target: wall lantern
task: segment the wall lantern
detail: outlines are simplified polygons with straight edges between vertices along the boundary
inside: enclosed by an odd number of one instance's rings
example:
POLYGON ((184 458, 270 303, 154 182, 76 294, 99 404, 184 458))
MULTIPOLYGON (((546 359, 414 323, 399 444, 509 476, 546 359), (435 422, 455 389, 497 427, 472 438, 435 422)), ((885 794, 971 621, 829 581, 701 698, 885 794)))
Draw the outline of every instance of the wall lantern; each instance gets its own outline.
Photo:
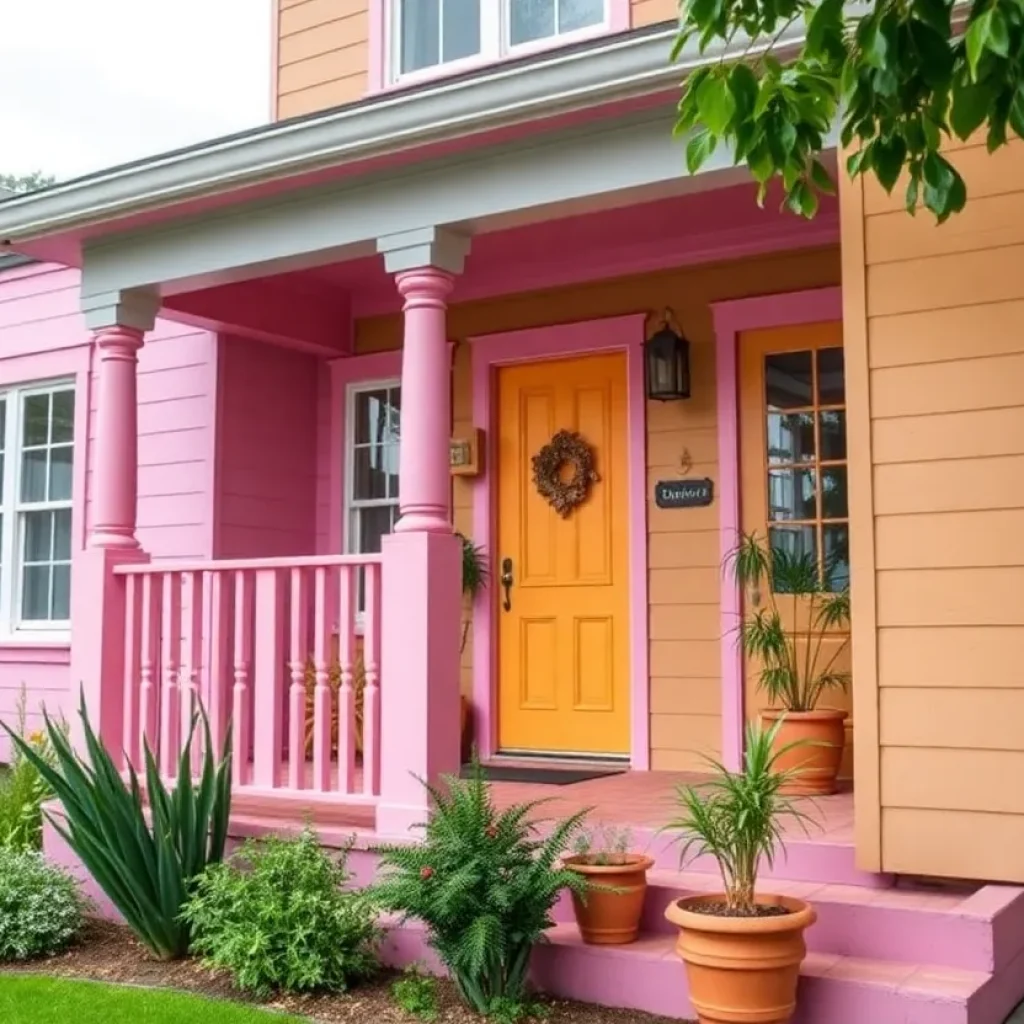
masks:
POLYGON ((667 308, 657 322, 657 330, 649 336, 644 345, 646 389, 648 399, 660 401, 670 401, 690 398, 691 389, 689 354, 689 344, 679 328, 672 310, 667 308))

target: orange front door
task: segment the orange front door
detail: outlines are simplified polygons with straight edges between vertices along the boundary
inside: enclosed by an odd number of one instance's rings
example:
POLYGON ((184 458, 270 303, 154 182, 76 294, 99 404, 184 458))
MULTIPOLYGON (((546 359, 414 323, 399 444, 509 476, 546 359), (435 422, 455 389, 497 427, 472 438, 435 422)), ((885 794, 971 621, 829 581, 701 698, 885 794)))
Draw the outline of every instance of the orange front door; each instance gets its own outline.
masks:
POLYGON ((496 577, 507 567, 513 581, 507 589, 496 579, 499 655, 499 746, 502 751, 625 756, 629 753, 627 402, 625 353, 511 366, 500 371, 498 387, 498 540, 496 577), (563 519, 536 490, 531 459, 561 430, 577 431, 592 449, 599 477, 584 502, 563 519))
MULTIPOLYGON (((743 533, 755 533, 798 558, 807 553, 817 560, 825 590, 839 590, 849 584, 846 402, 842 326, 836 322, 744 332, 739 339, 741 446, 741 501, 743 533)), ((785 629, 798 637, 797 652, 802 666, 813 664, 847 674, 851 665, 847 631, 834 632, 807 647, 809 600, 775 592, 774 597, 785 629)), ((760 665, 749 659, 745 667, 745 699, 748 718, 753 718, 769 703, 759 686, 760 665)), ((850 692, 832 688, 824 690, 818 706, 851 709, 850 692)), ((849 733, 842 775, 850 775, 852 742, 849 733)), ((752 613, 747 594, 744 615, 752 613)))

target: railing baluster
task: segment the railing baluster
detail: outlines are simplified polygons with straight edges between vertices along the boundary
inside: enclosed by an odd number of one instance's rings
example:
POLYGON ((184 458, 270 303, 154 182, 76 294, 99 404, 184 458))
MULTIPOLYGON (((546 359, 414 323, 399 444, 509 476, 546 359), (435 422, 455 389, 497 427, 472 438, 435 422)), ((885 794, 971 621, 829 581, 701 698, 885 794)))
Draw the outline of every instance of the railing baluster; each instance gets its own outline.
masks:
POLYGON ((380 790, 380 616, 380 565, 370 564, 365 567, 365 598, 363 644, 364 681, 363 688, 363 793, 369 796, 378 795, 380 790))
MULTIPOLYGON (((182 573, 183 587, 182 595, 183 605, 187 602, 183 628, 183 642, 184 646, 181 676, 181 723, 183 742, 201 705, 202 644, 203 636, 203 593, 201 573, 193 572, 182 573)), ((193 775, 198 775, 201 766, 205 740, 204 731, 197 722, 191 750, 191 762, 193 775)))
POLYGON ((178 572, 168 571, 163 574, 163 599, 161 635, 162 682, 160 764, 162 774, 166 777, 176 776, 177 763, 181 744, 179 683, 181 648, 181 577, 178 572))
POLYGON ((125 640, 122 742, 123 755, 128 764, 119 765, 122 769, 139 763, 139 735, 141 655, 140 644, 141 637, 140 602, 142 578, 130 576, 123 580, 125 587, 125 640))
POLYGON ((315 675, 313 735, 313 788, 321 793, 330 790, 331 763, 331 724, 332 701, 329 674, 330 629, 327 610, 328 598, 328 571, 326 567, 316 567, 314 578, 314 653, 315 675))
POLYGON ((203 588, 203 625, 207 633, 205 644, 206 680, 203 696, 208 712, 215 756, 220 757, 231 711, 228 679, 230 675, 228 661, 230 654, 229 640, 230 580, 226 573, 206 571, 204 575, 203 588))
POLYGON ((355 791, 355 766, 356 744, 354 678, 355 621, 356 607, 354 582, 356 573, 348 566, 340 566, 339 571, 338 609, 340 682, 338 700, 338 791, 346 795, 355 791))
POLYGON ((142 601, 140 651, 141 655, 140 672, 139 719, 140 739, 135 767, 141 772, 144 768, 142 752, 147 746, 156 754, 159 749, 159 650, 162 595, 160 577, 155 573, 148 573, 142 577, 142 601))
POLYGON ((253 784, 264 789, 275 789, 283 745, 283 712, 281 683, 284 665, 284 652, 280 571, 276 569, 263 569, 255 573, 255 610, 253 672, 254 728, 253 763, 253 784))
POLYGON ((305 681, 308 650, 306 635, 308 625, 307 612, 307 571, 301 568, 293 568, 290 574, 290 634, 289 638, 290 656, 289 666, 290 676, 289 705, 289 770, 288 777, 289 787, 294 790, 304 789, 306 781, 306 688, 305 681))
POLYGON ((251 575, 243 570, 235 572, 234 605, 234 648, 233 671, 232 711, 235 745, 232 767, 233 785, 237 787, 246 784, 250 751, 249 704, 249 681, 251 630, 250 606, 252 593, 251 575))

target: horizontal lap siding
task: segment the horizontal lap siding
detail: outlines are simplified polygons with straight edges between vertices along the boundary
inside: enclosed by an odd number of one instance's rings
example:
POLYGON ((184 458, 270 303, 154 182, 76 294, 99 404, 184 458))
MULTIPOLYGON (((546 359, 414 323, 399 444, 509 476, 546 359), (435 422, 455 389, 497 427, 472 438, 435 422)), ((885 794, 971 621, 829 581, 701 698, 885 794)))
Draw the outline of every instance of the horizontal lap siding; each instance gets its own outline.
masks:
POLYGON ((1024 766, 1024 453, 1024 278, 1024 145, 1016 143, 990 157, 982 144, 958 148, 951 157, 967 179, 969 198, 965 211, 940 228, 924 212, 911 219, 872 184, 864 191, 864 235, 875 528, 881 854, 883 867, 890 871, 1022 881, 1024 867, 1018 852, 1024 836, 1024 801, 1019 783, 1024 766))
MULTIPOLYGON (((651 766, 657 770, 703 768, 704 757, 721 755, 721 634, 718 506, 673 511, 656 508, 650 498, 656 480, 686 475, 718 477, 714 337, 709 303, 735 298, 833 285, 839 280, 839 259, 835 250, 811 253, 785 254, 722 265, 698 267, 458 305, 449 312, 449 337, 456 339, 673 307, 691 343, 692 398, 685 402, 647 404, 647 427, 649 627, 651 766)), ((453 377, 453 430, 460 437, 473 425, 470 345, 457 344, 453 377)), ((357 352, 391 349, 400 342, 400 325, 395 317, 382 317, 357 322, 357 352)), ((474 482, 456 479, 452 487, 456 527, 471 535, 474 482)), ((462 677, 463 693, 471 692, 471 642, 463 656, 462 677)))
POLYGON ((282 119, 312 113, 361 99, 367 93, 369 54, 369 0, 276 0, 274 29, 277 34, 275 118, 282 119))

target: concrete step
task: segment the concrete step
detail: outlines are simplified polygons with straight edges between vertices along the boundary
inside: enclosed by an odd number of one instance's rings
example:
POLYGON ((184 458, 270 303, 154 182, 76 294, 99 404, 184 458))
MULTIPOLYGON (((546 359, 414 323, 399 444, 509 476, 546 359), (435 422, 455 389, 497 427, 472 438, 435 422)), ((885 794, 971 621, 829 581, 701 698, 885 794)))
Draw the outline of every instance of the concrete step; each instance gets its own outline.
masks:
MULTIPOLYGON (((819 919, 807 933, 808 948, 815 952, 904 963, 924 963, 972 971, 995 972, 1024 945, 1024 889, 1008 886, 988 886, 942 891, 925 887, 876 889, 845 885, 774 880, 761 887, 767 891, 807 900, 814 905, 819 919)), ((674 935, 674 927, 663 916, 668 904, 686 896, 721 891, 720 879, 708 873, 653 870, 648 874, 649 887, 641 930, 644 935, 674 935)), ((556 906, 555 920, 570 925, 574 920, 571 901, 567 895, 556 906)))

